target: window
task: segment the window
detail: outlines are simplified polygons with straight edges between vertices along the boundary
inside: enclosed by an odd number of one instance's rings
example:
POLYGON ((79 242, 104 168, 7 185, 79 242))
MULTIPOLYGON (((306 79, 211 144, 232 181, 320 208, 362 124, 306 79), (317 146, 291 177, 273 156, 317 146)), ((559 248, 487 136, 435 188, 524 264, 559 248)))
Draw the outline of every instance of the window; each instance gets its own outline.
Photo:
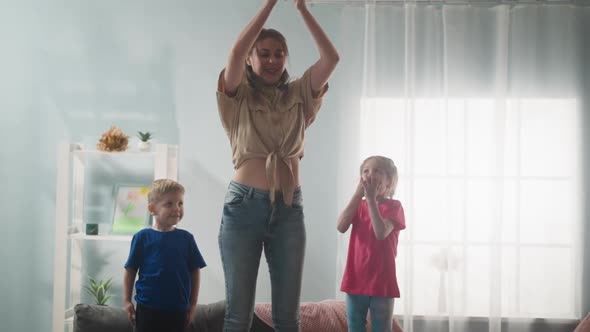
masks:
POLYGON ((575 318, 581 260, 579 255, 581 219, 581 143, 577 101, 572 99, 400 99, 373 98, 362 100, 360 159, 376 154, 388 155, 395 161, 401 175, 396 195, 405 207, 408 229, 401 233, 397 261, 397 274, 403 296, 395 304, 395 314, 442 315, 490 316, 491 311, 505 317, 575 318))

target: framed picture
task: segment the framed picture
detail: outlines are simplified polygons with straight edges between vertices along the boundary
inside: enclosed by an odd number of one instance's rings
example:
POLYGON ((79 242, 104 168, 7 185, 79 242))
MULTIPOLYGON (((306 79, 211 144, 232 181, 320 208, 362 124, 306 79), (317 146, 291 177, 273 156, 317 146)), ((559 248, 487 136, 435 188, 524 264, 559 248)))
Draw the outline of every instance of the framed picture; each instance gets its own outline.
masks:
POLYGON ((115 188, 115 204, 113 216, 112 234, 134 234, 149 225, 150 215, 148 209, 148 200, 147 196, 148 190, 148 186, 138 185, 117 185, 115 188))

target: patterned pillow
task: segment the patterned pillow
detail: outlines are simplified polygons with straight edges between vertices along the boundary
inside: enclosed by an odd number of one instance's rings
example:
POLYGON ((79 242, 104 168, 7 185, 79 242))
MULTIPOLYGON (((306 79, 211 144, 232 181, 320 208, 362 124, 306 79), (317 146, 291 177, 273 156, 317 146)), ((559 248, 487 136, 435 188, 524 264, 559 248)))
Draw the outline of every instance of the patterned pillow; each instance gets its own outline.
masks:
POLYGON ((574 331, 575 332, 590 332, 590 313, 588 313, 585 318, 581 321, 574 331))
MULTIPOLYGON (((304 302, 300 304, 300 324, 301 332, 315 332, 319 331, 326 332, 344 332, 348 331, 346 312, 346 305, 345 301, 333 300, 326 300, 319 302, 304 302)), ((255 313, 261 320, 269 326, 273 326, 272 320, 271 303, 260 303, 255 305, 255 313)), ((398 323, 394 318, 393 327, 393 332, 403 332, 398 323)), ((371 332, 370 314, 367 321, 367 331, 371 332)))
MULTIPOLYGON (((346 309, 345 301, 329 300, 318 302, 304 302, 300 304, 300 332, 315 332, 319 331, 326 332, 345 332, 349 329, 347 328, 346 309)), ((272 320, 271 303, 260 303, 255 305, 255 312, 258 317, 269 326, 273 326, 272 320)))

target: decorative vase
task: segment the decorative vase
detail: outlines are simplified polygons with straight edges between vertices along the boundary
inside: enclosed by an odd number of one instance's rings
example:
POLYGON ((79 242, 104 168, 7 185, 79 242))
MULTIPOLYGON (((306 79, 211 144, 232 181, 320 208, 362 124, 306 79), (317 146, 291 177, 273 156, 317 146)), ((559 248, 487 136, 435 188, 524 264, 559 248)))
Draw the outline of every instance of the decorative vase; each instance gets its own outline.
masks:
POLYGON ((138 144, 138 149, 141 151, 150 151, 151 147, 151 143, 148 141, 139 141, 138 144))

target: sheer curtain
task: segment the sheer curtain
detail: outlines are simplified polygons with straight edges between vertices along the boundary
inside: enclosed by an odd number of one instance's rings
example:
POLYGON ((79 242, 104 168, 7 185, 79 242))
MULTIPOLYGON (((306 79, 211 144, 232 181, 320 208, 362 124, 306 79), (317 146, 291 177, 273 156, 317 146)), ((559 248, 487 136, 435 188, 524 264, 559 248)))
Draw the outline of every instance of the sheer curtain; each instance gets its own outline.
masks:
MULTIPOLYGON (((581 197, 581 132, 580 109, 583 77, 582 40, 582 10, 571 4, 424 4, 408 2, 395 4, 377 3, 343 6, 341 13, 341 64, 334 81, 347 83, 338 88, 341 112, 341 129, 339 207, 345 206, 356 184, 360 162, 369 155, 379 154, 391 157, 398 165, 400 180, 396 195, 405 207, 408 228, 401 233, 397 264, 402 296, 395 304, 395 314, 403 320, 404 331, 506 331, 511 324, 530 325, 534 319, 571 319, 580 317, 582 204, 581 197)), ((339 237, 336 280, 341 280, 346 258, 348 239, 347 235, 339 237)))

